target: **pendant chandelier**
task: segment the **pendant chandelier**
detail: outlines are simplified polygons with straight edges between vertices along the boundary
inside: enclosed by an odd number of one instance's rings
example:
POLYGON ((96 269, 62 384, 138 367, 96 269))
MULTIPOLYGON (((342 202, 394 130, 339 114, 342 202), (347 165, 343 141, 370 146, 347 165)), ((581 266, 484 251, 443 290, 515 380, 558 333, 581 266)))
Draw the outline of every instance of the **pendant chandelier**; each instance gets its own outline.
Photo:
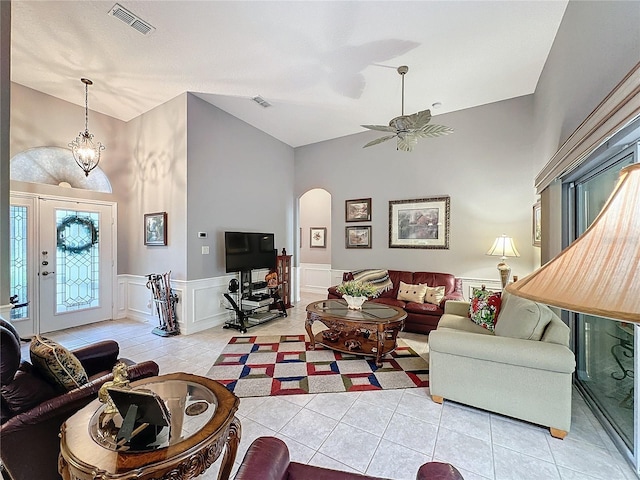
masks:
POLYGON ((80 132, 78 137, 75 140, 68 144, 72 151, 75 161, 85 173, 87 177, 91 171, 98 166, 100 159, 101 151, 106 148, 99 142, 94 144, 93 139, 93 134, 90 134, 88 128, 88 86, 94 83, 90 80, 85 78, 81 78, 81 82, 85 84, 85 128, 84 132, 80 132))

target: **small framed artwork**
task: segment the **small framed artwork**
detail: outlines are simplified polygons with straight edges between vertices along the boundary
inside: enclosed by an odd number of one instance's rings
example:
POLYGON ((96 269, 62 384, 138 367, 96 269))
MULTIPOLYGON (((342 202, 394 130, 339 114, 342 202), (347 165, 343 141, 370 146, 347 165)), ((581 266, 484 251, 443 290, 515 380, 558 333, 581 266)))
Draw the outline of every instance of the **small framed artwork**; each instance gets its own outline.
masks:
POLYGON ((533 246, 541 246, 542 231, 541 226, 541 204, 539 201, 534 204, 533 208, 532 217, 533 221, 532 224, 532 242, 533 246))
POLYGON ((366 198, 362 199, 345 200, 345 222, 366 222, 371 221, 371 198, 366 198))
POLYGON ((409 200, 389 201, 389 248, 413 248, 436 249, 449 249, 450 201, 450 196, 444 196, 409 200))
POLYGON ((326 239, 327 227, 310 227, 310 248, 326 248, 326 239))
POLYGON ((347 226, 345 230, 345 247, 349 249, 356 248, 371 248, 371 226, 347 226))
POLYGON ((167 246, 167 212, 159 212, 155 213, 144 214, 144 245, 155 246, 167 246))

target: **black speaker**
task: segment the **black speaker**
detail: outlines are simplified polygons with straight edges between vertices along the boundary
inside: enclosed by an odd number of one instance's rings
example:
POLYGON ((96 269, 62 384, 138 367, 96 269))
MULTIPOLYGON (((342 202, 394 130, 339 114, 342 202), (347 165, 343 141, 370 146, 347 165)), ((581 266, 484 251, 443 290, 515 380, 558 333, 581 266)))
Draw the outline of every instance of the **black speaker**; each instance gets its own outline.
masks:
POLYGON ((237 279, 234 278, 230 280, 228 287, 228 291, 232 293, 234 293, 238 291, 239 287, 239 283, 237 279))

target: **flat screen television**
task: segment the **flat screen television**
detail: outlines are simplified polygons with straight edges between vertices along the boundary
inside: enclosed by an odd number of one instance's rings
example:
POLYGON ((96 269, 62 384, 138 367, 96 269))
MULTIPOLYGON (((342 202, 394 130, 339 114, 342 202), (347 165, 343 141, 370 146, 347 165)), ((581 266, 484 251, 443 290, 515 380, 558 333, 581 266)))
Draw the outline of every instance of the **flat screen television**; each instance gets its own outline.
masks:
POLYGON ((225 232, 225 254, 226 272, 229 273, 265 268, 271 269, 275 268, 277 253, 275 247, 275 238, 273 233, 229 232, 225 232))

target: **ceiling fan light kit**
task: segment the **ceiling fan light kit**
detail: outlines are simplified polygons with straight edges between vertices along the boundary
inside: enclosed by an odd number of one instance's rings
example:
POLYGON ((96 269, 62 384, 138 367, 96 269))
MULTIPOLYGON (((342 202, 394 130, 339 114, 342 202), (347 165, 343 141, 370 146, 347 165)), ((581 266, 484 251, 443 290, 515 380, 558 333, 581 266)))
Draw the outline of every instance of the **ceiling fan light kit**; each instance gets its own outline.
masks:
MULTIPOLYGON (((363 148, 379 144, 393 138, 397 138, 397 150, 408 151, 412 151, 419 138, 434 137, 442 136, 452 133, 453 129, 449 127, 441 125, 429 124, 431 117, 431 113, 428 109, 409 115, 404 115, 404 77, 408 71, 408 66, 401 66, 396 68, 402 79, 402 96, 401 115, 392 119, 388 126, 380 125, 362 125, 362 127, 372 130, 392 133, 372 141, 363 146, 363 148)), ((432 107, 437 108, 435 103, 432 107)))

